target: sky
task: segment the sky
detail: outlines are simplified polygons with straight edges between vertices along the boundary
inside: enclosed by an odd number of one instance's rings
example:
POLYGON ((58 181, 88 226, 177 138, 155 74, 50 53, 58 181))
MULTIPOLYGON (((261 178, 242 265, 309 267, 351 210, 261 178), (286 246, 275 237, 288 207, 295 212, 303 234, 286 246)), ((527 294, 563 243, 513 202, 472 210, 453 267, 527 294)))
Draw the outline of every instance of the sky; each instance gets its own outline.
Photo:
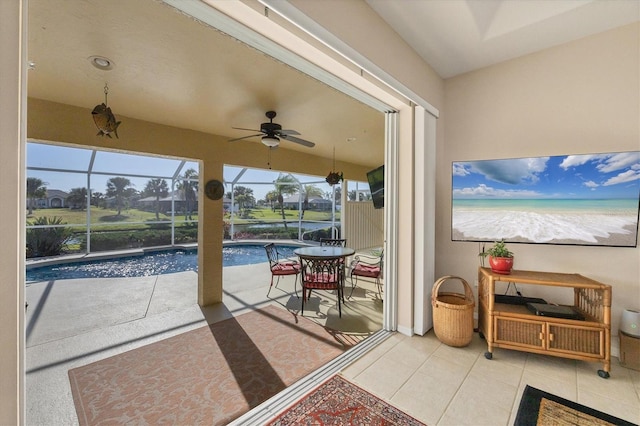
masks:
MULTIPOLYGON (((97 151, 92 168, 91 183, 91 191, 105 193, 107 180, 116 176, 125 176, 130 180, 136 190, 142 191, 149 180, 153 178, 165 178, 170 187, 172 177, 185 160, 179 172, 182 176, 190 167, 198 171, 198 162, 191 160, 102 151, 97 151), (128 176, 124 175, 137 175, 146 177, 128 176)), ((92 150, 88 149, 29 142, 27 146, 27 176, 40 178, 48 189, 56 189, 68 192, 73 188, 87 187, 87 172, 92 156, 92 150), (29 169, 33 167, 65 170, 65 172, 38 170, 29 169)), ((273 170, 249 169, 239 177, 242 167, 225 166, 223 173, 226 185, 225 192, 231 191, 231 182, 236 181, 238 185, 252 187, 256 201, 263 199, 267 192, 272 191, 275 187, 272 183, 281 173, 273 170), (269 182, 265 185, 256 185, 257 182, 269 182)), ((303 184, 313 184, 326 193, 333 189, 324 181, 324 177, 300 175, 296 173, 295 177, 303 184)), ((358 189, 368 190, 368 184, 358 181, 358 189)))
POLYGON ((640 192, 640 151, 614 153, 526 158, 456 162, 452 164, 453 199, 481 199, 485 198, 500 199, 619 199, 624 198, 638 199, 640 192))

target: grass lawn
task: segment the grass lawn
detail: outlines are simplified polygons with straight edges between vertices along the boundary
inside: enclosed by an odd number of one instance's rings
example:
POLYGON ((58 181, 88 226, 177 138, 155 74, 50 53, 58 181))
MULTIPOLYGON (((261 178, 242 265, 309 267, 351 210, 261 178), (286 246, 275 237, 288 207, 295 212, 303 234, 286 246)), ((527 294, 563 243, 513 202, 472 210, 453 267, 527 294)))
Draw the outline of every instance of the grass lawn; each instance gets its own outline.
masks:
MULTIPOLYGON (((113 225, 108 228, 112 229, 118 225, 127 225, 127 230, 137 226, 129 224, 127 222, 147 222, 156 221, 155 213, 132 209, 122 210, 120 216, 117 216, 117 210, 105 209, 91 206, 91 225, 113 225)), ((87 212, 84 210, 74 210, 66 208, 59 208, 55 209, 38 209, 33 211, 32 215, 27 215, 27 223, 35 219, 41 217, 60 217, 64 223, 72 225, 81 225, 83 228, 87 222, 87 212)), ((170 222, 170 217, 160 213, 160 220, 170 222)), ((176 216, 176 222, 184 221, 184 215, 176 216)), ((197 220, 197 214, 194 214, 192 219, 197 220)), ((147 225, 142 224, 137 227, 146 227, 147 225)))
MULTIPOLYGON (((123 209, 120 216, 117 216, 117 210, 107 209, 91 206, 91 225, 109 225, 108 229, 115 229, 126 226, 127 229, 147 227, 146 224, 133 225, 129 222, 151 222, 156 221, 155 213, 134 209, 123 209)), ((36 209, 31 215, 27 215, 28 222, 40 217, 60 217, 64 223, 83 226, 87 223, 87 214, 85 210, 73 210, 66 208, 36 209)), ((281 211, 277 208, 275 211, 268 207, 258 207, 248 210, 246 215, 235 214, 234 219, 235 224, 270 223, 277 223, 282 221, 281 211)), ((304 216, 304 220, 315 221, 331 221, 331 212, 306 210, 304 216)), ((285 209, 285 218, 289 221, 297 221, 299 215, 297 210, 285 209)), ((170 223, 171 217, 160 213, 160 220, 170 223)), ((184 222, 184 215, 175 215, 176 223, 184 222)), ((224 214, 225 221, 230 219, 230 214, 224 214)), ((339 212, 336 212, 336 221, 340 218, 339 212)), ((193 219, 197 221, 197 214, 193 214, 193 219)))
MULTIPOLYGON (((275 211, 268 207, 256 207, 248 210, 248 214, 246 216, 236 213, 233 221, 238 224, 245 224, 267 222, 282 222, 282 215, 281 210, 275 208, 275 211)), ((307 210, 304 214, 304 220, 315 221, 331 221, 331 211, 317 211, 307 210)), ((285 209, 285 217, 287 221, 294 221, 298 220, 299 214, 298 210, 285 209)), ((225 220, 229 220, 231 215, 227 213, 224 216, 225 220)), ((336 211, 336 220, 340 220, 340 213, 336 211)))

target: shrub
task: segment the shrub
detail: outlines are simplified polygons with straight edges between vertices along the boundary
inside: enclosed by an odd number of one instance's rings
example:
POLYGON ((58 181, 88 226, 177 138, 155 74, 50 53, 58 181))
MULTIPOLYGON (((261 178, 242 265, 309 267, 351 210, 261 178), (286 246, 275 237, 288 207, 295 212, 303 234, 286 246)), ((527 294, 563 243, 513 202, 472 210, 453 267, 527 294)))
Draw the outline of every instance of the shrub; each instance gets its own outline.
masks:
MULTIPOLYGON (((154 229, 152 230, 133 230, 123 231, 95 232, 91 234, 91 251, 103 251, 145 247, 162 246, 171 244, 171 229, 154 229)), ((175 229, 175 244, 193 243, 197 242, 197 227, 180 227, 175 229)), ((86 240, 81 243, 81 249, 86 250, 86 240)))
POLYGON ((58 226, 63 225, 62 218, 55 216, 51 217, 40 217, 26 223, 30 226, 53 226, 48 228, 37 228, 27 229, 26 234, 26 254, 27 258, 37 257, 52 256, 60 255, 63 251, 67 242, 70 238, 72 234, 71 228, 65 227, 58 226))

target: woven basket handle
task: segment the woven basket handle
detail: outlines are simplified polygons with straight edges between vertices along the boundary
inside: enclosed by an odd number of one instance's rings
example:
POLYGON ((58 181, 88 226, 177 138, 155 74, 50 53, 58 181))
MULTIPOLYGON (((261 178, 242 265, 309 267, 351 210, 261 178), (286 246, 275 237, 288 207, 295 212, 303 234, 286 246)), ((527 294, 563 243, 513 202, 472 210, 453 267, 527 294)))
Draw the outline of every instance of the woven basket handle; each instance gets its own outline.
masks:
POLYGON ((455 279, 461 281, 464 287, 465 293, 465 298, 471 301, 475 301, 472 288, 470 286, 467 281, 460 277, 451 275, 447 275, 440 278, 436 281, 432 289, 432 296, 431 294, 432 305, 435 305, 439 290, 440 286, 446 281, 450 279, 455 279))

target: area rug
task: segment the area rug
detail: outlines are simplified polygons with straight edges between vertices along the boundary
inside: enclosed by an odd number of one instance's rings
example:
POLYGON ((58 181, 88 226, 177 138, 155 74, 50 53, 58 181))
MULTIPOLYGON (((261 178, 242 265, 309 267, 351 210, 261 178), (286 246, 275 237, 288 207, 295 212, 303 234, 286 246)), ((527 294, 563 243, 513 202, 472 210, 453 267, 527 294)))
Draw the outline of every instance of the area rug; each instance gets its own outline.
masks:
POLYGON ((378 425, 425 425, 419 421, 359 387, 339 375, 333 376, 293 405, 268 424, 273 426, 310 425, 318 426, 327 425, 365 425, 369 426, 378 425))
POLYGON ((342 353, 346 350, 318 324, 280 308, 271 306, 188 332, 84 366, 69 370, 70 383, 80 425, 149 424, 193 425, 198 424, 223 425, 238 417, 342 353))
POLYGON ((527 385, 524 391, 519 407, 514 424, 516 426, 543 425, 567 426, 572 425, 634 425, 634 424, 618 418, 557 396, 527 385))

